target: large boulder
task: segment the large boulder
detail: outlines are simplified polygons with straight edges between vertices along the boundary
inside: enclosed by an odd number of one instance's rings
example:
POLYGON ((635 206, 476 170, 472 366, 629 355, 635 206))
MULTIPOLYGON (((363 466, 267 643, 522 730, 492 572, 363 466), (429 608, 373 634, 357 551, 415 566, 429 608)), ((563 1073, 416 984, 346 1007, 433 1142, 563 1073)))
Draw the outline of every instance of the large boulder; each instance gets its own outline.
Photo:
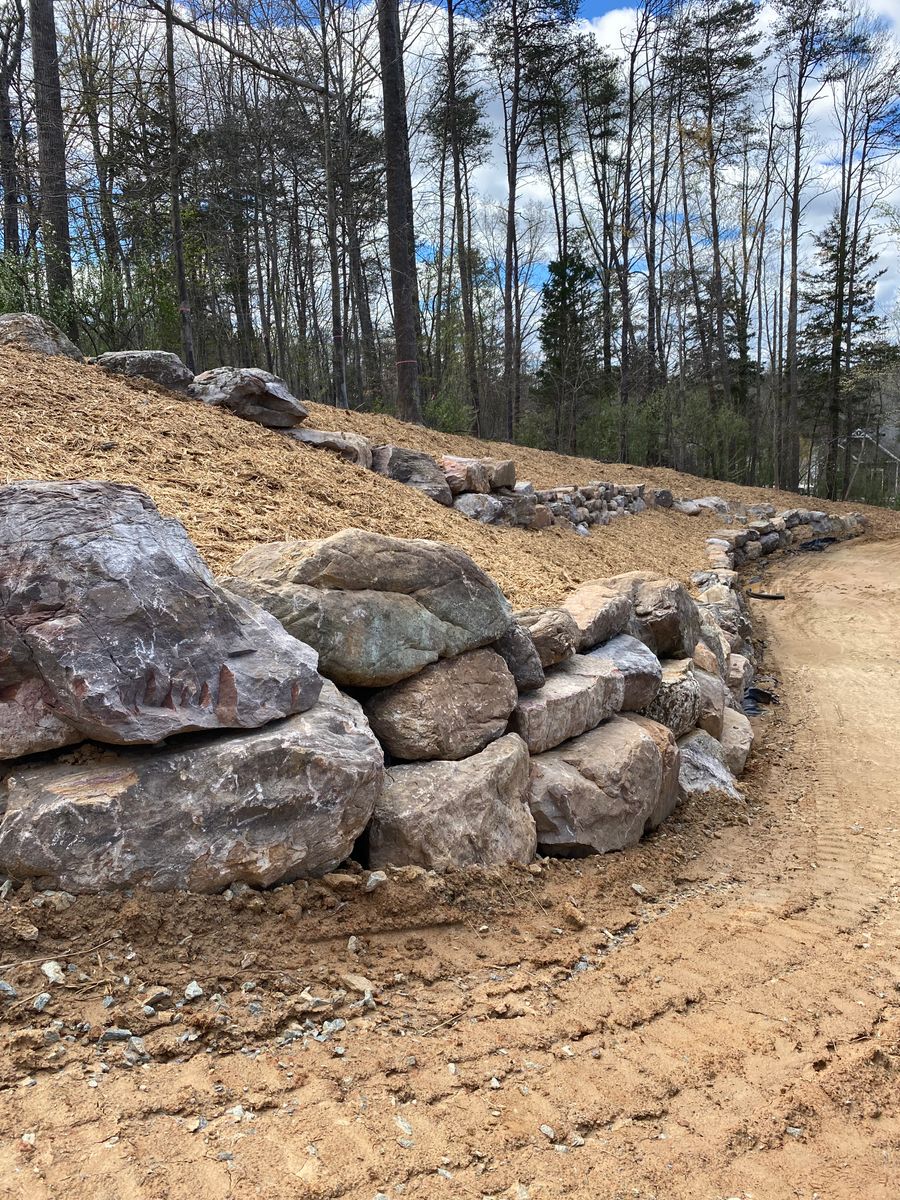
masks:
POLYGON ((723 726, 720 739, 727 767, 733 776, 738 777, 743 774, 754 739, 753 729, 750 721, 744 713, 726 707, 723 716, 723 726))
POLYGON ((700 714, 702 701, 700 686, 695 676, 693 662, 689 659, 665 660, 662 664, 662 676, 657 694, 654 699, 644 710, 645 715, 669 728, 677 738, 696 726, 700 714))
POLYGON ((718 741, 704 730, 695 730, 678 740, 680 756, 679 775, 679 795, 681 799, 700 797, 711 792, 720 792, 738 800, 740 796, 726 761, 724 749, 718 741))
POLYGON ((525 745, 519 737, 510 734, 493 743, 478 754, 460 761, 399 765, 386 770, 384 787, 376 803, 369 833, 369 858, 371 867, 412 864, 431 869, 526 862, 533 858, 536 846, 535 825, 528 806, 529 756, 525 745))
POLYGON ((437 502, 447 506, 452 506, 453 495, 444 474, 434 459, 426 453, 388 444, 373 447, 372 469, 378 473, 417 489, 437 502))
POLYGON ((283 429, 297 426, 308 417, 308 410, 290 391, 284 380, 260 368, 240 368, 223 366, 202 373, 196 376, 188 389, 191 395, 208 406, 225 408, 242 418, 253 421, 269 428, 283 429))
POLYGON ((488 493, 491 489, 491 472, 489 466, 482 460, 449 455, 444 455, 441 460, 440 466, 453 495, 456 496, 463 493, 488 493))
POLYGON ((633 616, 629 630, 660 657, 683 657, 691 655, 699 637, 700 619, 696 604, 685 586, 677 580, 640 572, 628 572, 605 581, 606 586, 627 597, 633 606, 633 616))
POLYGON ((696 724, 717 739, 721 739, 728 690, 719 675, 698 669, 694 663, 694 675, 700 690, 700 709, 696 724))
POLYGON ((113 752, 86 747, 67 760, 29 762, 12 767, 0 787, 0 872, 72 892, 96 892, 140 885, 155 890, 216 891, 237 880, 258 887, 329 871, 346 858, 369 820, 383 781, 383 755, 357 703, 326 682, 317 703, 309 710, 257 731, 210 738, 183 738, 162 748, 113 752))
POLYGON ((533 608, 516 614, 517 618, 530 634, 543 667, 548 668, 572 656, 577 650, 581 636, 579 628, 571 614, 562 608, 533 608))
POLYGON ((66 356, 80 363, 84 357, 81 351, 58 327, 48 320, 30 313, 5 313, 0 316, 0 345, 52 356, 66 356))
POLYGON ((10 758, 90 739, 113 744, 152 743, 182 732, 256 727, 312 706, 322 686, 314 651, 288 634, 271 615, 218 586, 177 521, 162 518, 149 497, 133 487, 109 483, 46 483, 18 483, 0 489, 0 757, 10 758))
POLYGON ((544 669, 534 642, 528 629, 514 619, 505 633, 491 647, 503 658, 512 675, 519 692, 527 692, 543 686, 545 679, 544 669))
POLYGON ((655 741, 661 757, 662 771, 660 790, 656 805, 647 817, 646 831, 654 830, 672 814, 679 800, 679 776, 680 754, 674 734, 665 726, 642 715, 631 713, 623 714, 623 719, 632 721, 640 726, 655 741))
POLYGON ((496 523, 503 513, 503 506, 497 498, 487 494, 465 493, 455 497, 453 501, 453 508, 465 516, 484 524, 496 523))
POLYGON ((194 378, 194 374, 175 353, 159 350, 139 350, 103 353, 96 360, 96 364, 107 370, 128 376, 145 378, 169 389, 185 392, 194 378))
POLYGON ((547 673, 544 686, 521 697, 510 721, 510 729, 522 736, 532 754, 540 754, 588 731, 620 710, 624 693, 624 681, 620 672, 608 662, 577 654, 547 673))
POLYGON ((660 687, 662 676, 662 665, 654 653, 641 641, 627 634, 622 634, 587 653, 593 658, 606 660, 621 672, 624 680, 624 696, 622 704, 622 711, 642 712, 655 699, 660 687))
POLYGON ((551 751, 533 758, 529 801, 537 829, 538 845, 542 853, 567 856, 609 852, 637 843, 659 802, 662 783, 662 759, 656 740, 636 723, 617 717, 551 751))
POLYGON ((430 663, 490 644, 505 633, 513 619, 508 604, 495 584, 461 549, 425 540, 403 540, 351 528, 322 541, 280 542, 253 547, 234 564, 225 586, 266 607, 290 632, 318 650, 321 673, 346 686, 386 687, 412 675, 430 663))
POLYGON ((490 486, 493 489, 507 488, 514 489, 516 485, 516 466, 514 460, 506 459, 485 458, 481 460, 488 469, 490 486))
POLYGON ((727 684, 734 698, 739 705, 742 703, 745 693, 752 683, 754 675, 753 665, 747 657, 738 653, 732 653, 729 657, 727 669, 727 684))
POLYGON ((352 432, 325 431, 316 429, 296 428, 288 431, 288 436, 300 443, 313 448, 326 450, 349 462, 366 469, 372 469, 372 443, 369 439, 352 432))
POLYGON ((482 648, 431 664, 414 676, 374 695, 365 704, 365 711, 374 732, 385 748, 394 758, 410 761, 436 759, 455 760, 471 756, 505 733, 510 714, 517 703, 518 693, 514 679, 502 657, 491 649, 482 648))
POLYGON ((586 583, 577 588, 564 599, 561 605, 572 617, 578 627, 580 635, 578 649, 583 652, 591 649, 626 631, 633 616, 633 606, 629 595, 623 590, 610 585, 609 581, 599 580, 586 583))

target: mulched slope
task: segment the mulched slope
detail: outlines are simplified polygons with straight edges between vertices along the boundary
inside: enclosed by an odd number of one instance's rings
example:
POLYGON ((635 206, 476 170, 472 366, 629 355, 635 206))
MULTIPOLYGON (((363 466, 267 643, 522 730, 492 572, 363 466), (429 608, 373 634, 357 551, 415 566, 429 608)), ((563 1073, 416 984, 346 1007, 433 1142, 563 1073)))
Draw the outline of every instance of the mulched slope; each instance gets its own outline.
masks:
MULTIPOLYGON (((163 513, 181 520, 212 569, 221 572, 254 542, 327 536, 351 526, 404 537, 422 537, 451 543, 465 550, 496 579, 516 607, 553 601, 584 580, 632 569, 654 569, 685 578, 703 562, 702 543, 715 520, 652 512, 593 531, 589 539, 551 529, 540 533, 483 527, 403 486, 218 410, 145 383, 115 376, 91 366, 4 349, 0 353, 0 480, 47 479, 100 479, 134 484, 149 492, 163 513)), ((344 414, 313 404, 310 426, 351 429, 375 438, 440 453, 489 453, 516 458, 521 476, 543 486, 599 478, 671 486, 678 494, 771 495, 683 477, 671 472, 648 472, 439 434, 387 418, 361 414, 344 414)), ((875 510, 883 534, 900 534, 900 516, 875 510)))

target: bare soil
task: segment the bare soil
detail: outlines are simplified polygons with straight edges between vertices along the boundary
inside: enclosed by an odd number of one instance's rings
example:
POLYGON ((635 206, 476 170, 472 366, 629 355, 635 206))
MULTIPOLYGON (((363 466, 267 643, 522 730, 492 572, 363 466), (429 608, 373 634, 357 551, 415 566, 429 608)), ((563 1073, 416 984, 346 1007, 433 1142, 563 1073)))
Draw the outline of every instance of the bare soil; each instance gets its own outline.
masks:
POLYGON ((757 720, 759 738, 741 803, 711 799, 683 807, 656 835, 628 853, 437 877, 400 872, 369 894, 362 873, 237 897, 85 896, 60 913, 25 888, 0 905, 0 976, 17 988, 19 1000, 3 1003, 4 1035, 0 1052, 0 1197, 22 1200, 140 1200, 458 1198, 661 1200, 897 1200, 900 1188, 900 812, 897 765, 900 746, 900 542, 858 542, 771 563, 766 582, 787 595, 783 603, 753 602, 780 704, 757 720), (149 1060, 127 1066, 128 1042, 98 1040, 111 1025, 141 1036, 149 1060), (205 994, 176 1008, 164 999, 148 1014, 141 1007, 164 984, 178 1001, 194 979, 205 994), (39 966, 49 958, 71 967, 63 984, 47 984, 39 966), (31 1006, 42 990, 53 997, 41 1014, 31 1006))

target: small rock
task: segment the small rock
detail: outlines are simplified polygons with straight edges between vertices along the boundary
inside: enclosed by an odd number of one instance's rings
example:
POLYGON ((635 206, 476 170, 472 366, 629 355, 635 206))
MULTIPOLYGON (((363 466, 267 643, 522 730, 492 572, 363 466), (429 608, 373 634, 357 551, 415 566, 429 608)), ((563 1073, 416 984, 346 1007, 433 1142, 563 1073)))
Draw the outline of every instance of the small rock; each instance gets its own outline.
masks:
POLYGON ((43 1012, 52 1000, 51 993, 43 992, 36 996, 32 1005, 33 1009, 38 1012, 43 1012))
POLYGON ((198 999, 204 995, 204 992, 196 980, 192 980, 187 986, 184 991, 184 996, 186 1000, 190 1001, 198 999))
POLYGON ((10 1000, 16 999, 19 996, 17 990, 10 984, 7 981, 0 979, 0 996, 10 1000))
POLYGON ((541 1124, 539 1129, 542 1134, 551 1141, 555 1141, 556 1136, 555 1131, 552 1127, 546 1124, 541 1124))
POLYGON ((360 941, 355 935, 351 935, 348 940, 347 947, 348 952, 355 955, 360 953, 361 946, 360 941))
POLYGON ((565 919, 568 924, 576 929, 582 929, 586 924, 586 918, 579 908, 575 905, 573 901, 569 899, 565 906, 565 919))
POLYGON ((649 898, 649 893, 646 887, 638 883, 633 883, 631 886, 631 890, 638 896, 642 898, 649 898))
POLYGON ((63 969, 60 963, 54 959, 41 964, 41 971, 51 984, 61 984, 65 982, 65 977, 63 969))
POLYGON ((387 876, 385 872, 380 870, 369 872, 365 885, 365 891, 370 892, 374 891, 383 884, 387 882, 387 876))
POLYGON ((501 1083, 496 1077, 492 1077, 490 1081, 490 1087, 495 1090, 501 1088, 501 1083))
POLYGON ((128 1041, 133 1035, 131 1029, 116 1027, 110 1027, 102 1032, 99 1039, 101 1043, 105 1043, 123 1041, 128 1041))

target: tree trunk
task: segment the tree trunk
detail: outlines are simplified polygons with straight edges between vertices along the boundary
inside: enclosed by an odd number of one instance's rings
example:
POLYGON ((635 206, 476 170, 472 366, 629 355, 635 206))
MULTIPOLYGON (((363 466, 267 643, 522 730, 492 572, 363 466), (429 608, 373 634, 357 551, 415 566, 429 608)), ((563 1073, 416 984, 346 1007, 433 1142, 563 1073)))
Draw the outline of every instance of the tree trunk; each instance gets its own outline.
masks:
POLYGON ((186 279, 180 191, 181 178, 178 140, 179 136, 174 53, 173 0, 166 0, 166 54, 168 110, 170 213, 176 288, 179 307, 180 325, 184 362, 190 370, 196 373, 192 319, 186 279))

